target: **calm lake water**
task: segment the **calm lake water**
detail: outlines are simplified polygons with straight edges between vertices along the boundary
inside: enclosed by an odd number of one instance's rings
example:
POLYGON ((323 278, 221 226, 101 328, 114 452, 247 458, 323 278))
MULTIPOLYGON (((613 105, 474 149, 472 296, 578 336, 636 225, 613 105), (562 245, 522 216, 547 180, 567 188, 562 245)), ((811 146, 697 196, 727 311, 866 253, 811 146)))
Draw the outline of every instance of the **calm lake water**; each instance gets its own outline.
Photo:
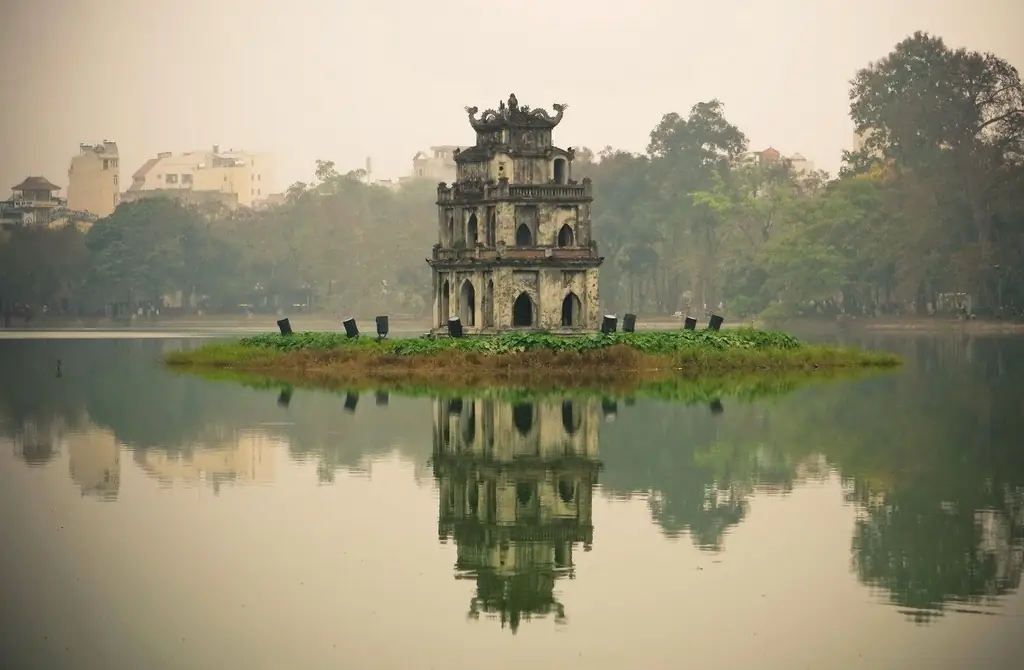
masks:
POLYGON ((882 377, 807 387, 753 403, 725 397, 718 407, 558 398, 539 403, 251 388, 168 373, 157 362, 168 349, 198 346, 203 340, 168 338, 0 340, 0 613, 0 668, 200 669, 574 667, 601 668, 1024 668, 1024 598, 1019 589, 1024 559, 1024 338, 876 337, 865 343, 906 354, 907 369, 882 377))

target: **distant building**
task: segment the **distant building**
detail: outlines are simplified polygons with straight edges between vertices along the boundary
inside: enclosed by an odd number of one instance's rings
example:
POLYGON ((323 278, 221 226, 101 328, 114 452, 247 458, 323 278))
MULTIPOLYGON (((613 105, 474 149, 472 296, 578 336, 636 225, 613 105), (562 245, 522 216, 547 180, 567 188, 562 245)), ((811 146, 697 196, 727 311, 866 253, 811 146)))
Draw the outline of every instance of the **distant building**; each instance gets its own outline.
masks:
POLYGON ((814 171, 815 167, 814 163, 808 160, 799 153, 795 153, 788 157, 793 172, 797 174, 808 174, 814 171))
POLYGON ((120 202, 119 165, 119 156, 117 143, 106 140, 96 145, 80 144, 80 154, 72 158, 68 172, 67 205, 68 209, 76 211, 87 212, 99 218, 105 217, 111 214, 120 202))
POLYGON ((60 187, 41 176, 30 176, 12 188, 12 196, 8 200, 0 201, 0 228, 10 228, 16 226, 50 226, 63 225, 65 221, 66 207, 65 202, 57 196, 60 187))
POLYGON ((189 200, 219 199, 215 196, 188 197, 179 192, 208 193, 217 193, 236 196, 232 198, 219 198, 229 202, 233 200, 239 205, 251 207, 273 194, 273 164, 270 155, 252 153, 236 150, 221 151, 218 145, 214 145, 211 151, 196 151, 175 155, 170 152, 164 152, 149 160, 133 174, 132 183, 128 191, 133 199, 146 196, 142 192, 161 191, 184 197, 189 200))
POLYGON ((749 153, 742 157, 741 161, 747 163, 754 163, 765 166, 781 162, 782 161, 788 161, 792 169, 795 174, 809 174, 815 170, 815 164, 798 153, 793 154, 790 156, 784 156, 780 151, 770 146, 766 150, 749 153))
POLYGON ((454 158, 456 153, 471 148, 466 146, 444 145, 446 146, 432 146, 429 153, 421 151, 416 154, 413 159, 412 178, 422 178, 429 179, 435 182, 453 183, 456 179, 456 164, 454 158))

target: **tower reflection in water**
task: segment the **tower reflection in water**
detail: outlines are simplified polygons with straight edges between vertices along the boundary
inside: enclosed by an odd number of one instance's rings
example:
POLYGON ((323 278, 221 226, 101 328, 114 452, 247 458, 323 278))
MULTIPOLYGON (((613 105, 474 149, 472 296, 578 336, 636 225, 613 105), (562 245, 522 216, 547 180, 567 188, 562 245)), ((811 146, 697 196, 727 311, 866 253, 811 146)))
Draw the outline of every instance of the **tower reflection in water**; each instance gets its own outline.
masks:
POLYGON ((456 578, 476 580, 476 592, 469 609, 469 617, 478 619, 481 613, 498 619, 514 633, 522 620, 553 615, 557 622, 565 621, 565 609, 555 596, 555 580, 574 577, 573 549, 579 545, 589 552, 593 541, 592 499, 601 465, 597 458, 598 402, 584 399, 512 403, 491 398, 434 399, 434 444, 432 464, 439 491, 439 538, 443 543, 452 538, 457 548, 456 578))

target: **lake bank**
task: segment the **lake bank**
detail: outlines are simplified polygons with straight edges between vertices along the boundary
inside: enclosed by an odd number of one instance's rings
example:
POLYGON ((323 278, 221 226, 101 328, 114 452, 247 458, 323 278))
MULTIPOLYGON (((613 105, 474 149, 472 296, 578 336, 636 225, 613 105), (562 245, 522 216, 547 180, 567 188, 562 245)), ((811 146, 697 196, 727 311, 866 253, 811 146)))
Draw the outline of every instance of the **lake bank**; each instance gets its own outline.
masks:
POLYGON ((733 373, 720 376, 702 378, 678 376, 658 380, 626 379, 615 383, 596 386, 578 383, 573 386, 562 386, 550 381, 525 385, 484 385, 464 380, 415 384, 398 381, 386 382, 360 382, 342 381, 330 374, 295 372, 279 372, 271 374, 220 369, 204 369, 187 371, 209 381, 232 383, 259 390, 278 390, 290 401, 294 389, 331 392, 341 395, 380 394, 410 397, 486 397, 515 402, 523 402, 539 400, 595 397, 610 401, 624 400, 628 403, 638 399, 669 401, 684 405, 707 404, 726 399, 750 402, 779 397, 809 385, 858 380, 885 373, 879 370, 862 368, 759 373, 733 373))
POLYGON ((293 380, 305 378, 338 384, 399 384, 413 386, 471 387, 504 386, 537 389, 605 388, 623 390, 685 378, 751 374, 890 368, 901 364, 894 354, 833 347, 807 345, 787 334, 749 329, 736 329, 727 331, 694 330, 601 334, 567 337, 539 334, 508 334, 485 338, 350 339, 338 333, 296 333, 290 336, 262 335, 169 354, 165 360, 172 368, 242 372, 293 380))
POLYGON ((1005 320, 963 320, 953 317, 870 317, 842 319, 822 318, 796 318, 774 322, 774 326, 792 332, 807 334, 828 334, 841 332, 904 335, 964 334, 973 335, 991 335, 1024 334, 1024 322, 1005 320))

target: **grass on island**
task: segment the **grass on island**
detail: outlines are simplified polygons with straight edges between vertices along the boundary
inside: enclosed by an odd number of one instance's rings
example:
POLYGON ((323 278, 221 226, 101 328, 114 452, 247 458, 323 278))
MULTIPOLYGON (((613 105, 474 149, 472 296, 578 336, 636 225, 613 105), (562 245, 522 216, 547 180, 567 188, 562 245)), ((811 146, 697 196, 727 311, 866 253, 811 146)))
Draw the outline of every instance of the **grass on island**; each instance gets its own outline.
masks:
POLYGON ((545 334, 510 333, 491 337, 387 339, 380 341, 372 337, 347 338, 343 333, 296 333, 288 336, 265 334, 169 354, 166 360, 171 367, 253 373, 290 381, 305 379, 322 384, 426 386, 436 388, 471 388, 501 386, 535 389, 607 389, 621 392, 658 383, 675 384, 679 378, 719 376, 740 373, 772 373, 894 367, 901 362, 894 354, 808 345, 787 334, 743 328, 725 331, 693 330, 601 334, 567 337, 545 334))

